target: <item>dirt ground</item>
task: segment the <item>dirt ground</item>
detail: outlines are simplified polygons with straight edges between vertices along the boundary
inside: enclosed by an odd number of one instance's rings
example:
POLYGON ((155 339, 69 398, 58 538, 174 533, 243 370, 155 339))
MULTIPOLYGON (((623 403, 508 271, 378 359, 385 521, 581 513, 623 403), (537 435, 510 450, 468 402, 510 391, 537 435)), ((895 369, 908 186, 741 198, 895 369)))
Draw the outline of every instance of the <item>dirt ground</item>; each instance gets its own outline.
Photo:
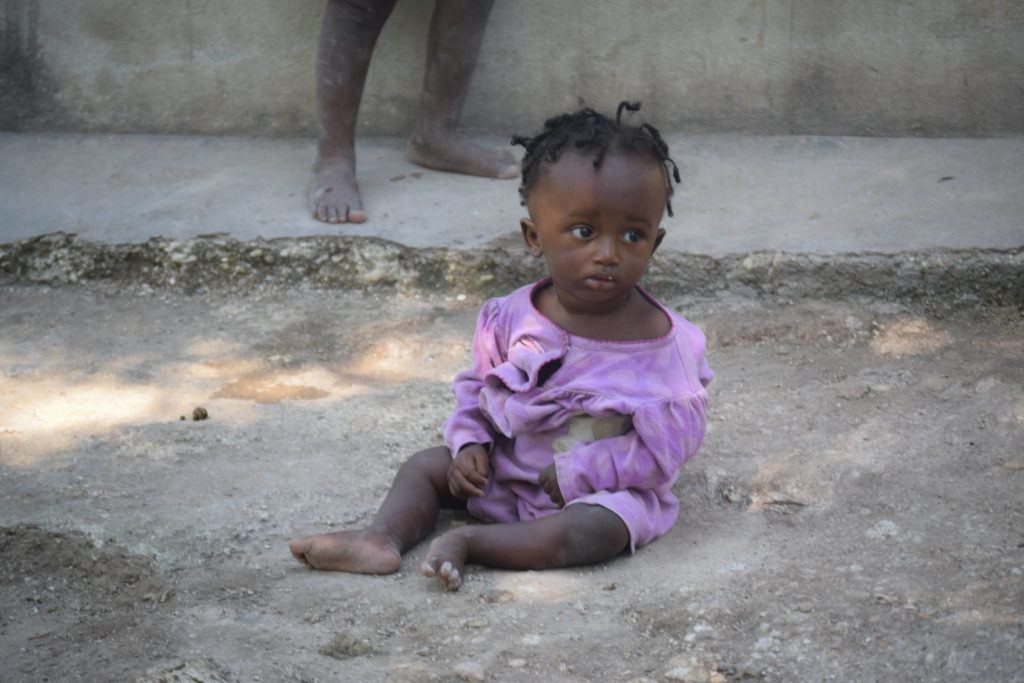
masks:
MULTIPOLYGON (((466 362, 478 300, 280 289, 233 296, 89 287, 0 289, 0 674, 3 680, 345 680, 1024 681, 1024 323, 1019 310, 989 309, 938 314, 897 304, 820 302, 768 303, 744 299, 667 301, 707 330, 716 379, 711 388, 711 423, 704 447, 676 484, 683 508, 675 529, 634 556, 583 569, 519 573, 472 567, 460 593, 448 593, 416 571, 425 546, 412 550, 398 575, 373 577, 312 572, 291 561, 285 543, 295 533, 355 526, 369 519, 399 465, 412 451, 440 443, 440 426, 452 404, 448 381, 466 362), (190 419, 200 405, 210 419, 190 419)), ((464 515, 444 515, 440 527, 468 523, 464 515)))

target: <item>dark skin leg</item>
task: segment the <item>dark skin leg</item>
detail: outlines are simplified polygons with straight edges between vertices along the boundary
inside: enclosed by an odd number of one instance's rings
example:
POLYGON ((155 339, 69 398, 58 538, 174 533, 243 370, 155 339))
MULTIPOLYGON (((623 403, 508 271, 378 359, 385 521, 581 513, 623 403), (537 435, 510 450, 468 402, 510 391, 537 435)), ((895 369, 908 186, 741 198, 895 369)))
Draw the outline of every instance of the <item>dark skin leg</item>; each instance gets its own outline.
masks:
MULTIPOLYGON (((466 562, 511 569, 534 569, 575 566, 605 561, 621 553, 629 541, 627 528, 617 515, 599 506, 576 505, 543 519, 520 523, 467 526, 450 531, 433 542, 421 569, 426 575, 435 576, 449 589, 457 590, 461 584, 466 562)), ((452 460, 448 448, 438 447, 419 452, 400 469, 390 490, 370 525, 364 529, 328 533, 291 540, 289 547, 296 559, 314 569, 376 574, 392 573, 400 568, 402 554, 422 540, 432 531, 441 508, 464 508, 465 503, 449 494, 447 475, 452 460)))
POLYGON ((464 509, 466 503, 450 496, 445 475, 452 459, 449 450, 444 446, 421 451, 410 458, 400 469, 387 495, 370 525, 364 529, 328 533, 291 540, 289 547, 296 559, 314 569, 374 574, 385 574, 397 571, 400 567, 402 554, 422 540, 434 529, 440 508, 464 509))
POLYGON ((395 0, 329 0, 321 29, 317 55, 317 98, 319 131, 317 155, 308 189, 309 208, 314 218, 328 223, 362 222, 366 220, 355 178, 356 159, 354 145, 356 119, 372 53, 381 30, 395 4, 395 0))
POLYGON ((598 563, 612 559, 624 550, 629 540, 628 529, 617 515, 603 507, 581 504, 569 506, 554 515, 527 522, 470 526, 452 530, 433 541, 421 569, 426 576, 435 576, 448 590, 457 590, 463 582, 465 564, 469 562, 498 568, 523 570, 567 567, 598 563))
MULTIPOLYGON (((395 0, 329 0, 320 35, 317 57, 317 92, 319 132, 317 155, 308 189, 309 208, 314 218, 329 223, 362 222, 366 220, 355 176, 356 161, 354 143, 357 114, 372 53, 380 33, 395 4, 395 0)), ((518 167, 511 153, 477 145, 456 135, 455 130, 476 61, 493 0, 437 0, 429 32, 426 71, 420 118, 409 141, 408 155, 415 163, 437 169, 491 177, 512 178, 518 176, 518 167)))
POLYGON ((408 155, 414 163, 437 169, 490 177, 515 178, 519 172, 514 156, 508 150, 497 150, 472 143, 456 134, 456 128, 472 74, 477 62, 487 20, 494 0, 437 0, 429 31, 426 69, 420 117, 409 140, 408 155))

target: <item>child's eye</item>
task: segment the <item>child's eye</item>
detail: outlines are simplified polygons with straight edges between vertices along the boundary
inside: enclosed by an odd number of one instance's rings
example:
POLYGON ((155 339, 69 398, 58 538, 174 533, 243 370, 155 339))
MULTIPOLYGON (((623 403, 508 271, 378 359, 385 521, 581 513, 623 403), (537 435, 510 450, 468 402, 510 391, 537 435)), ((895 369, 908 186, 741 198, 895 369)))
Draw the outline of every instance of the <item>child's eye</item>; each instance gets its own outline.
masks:
POLYGON ((579 225, 581 226, 576 226, 571 229, 571 233, 576 236, 583 239, 587 239, 593 235, 593 231, 591 227, 584 225, 579 225))
POLYGON ((622 236, 622 241, 629 243, 636 243, 640 242, 643 238, 643 234, 639 230, 631 229, 625 231, 622 236))

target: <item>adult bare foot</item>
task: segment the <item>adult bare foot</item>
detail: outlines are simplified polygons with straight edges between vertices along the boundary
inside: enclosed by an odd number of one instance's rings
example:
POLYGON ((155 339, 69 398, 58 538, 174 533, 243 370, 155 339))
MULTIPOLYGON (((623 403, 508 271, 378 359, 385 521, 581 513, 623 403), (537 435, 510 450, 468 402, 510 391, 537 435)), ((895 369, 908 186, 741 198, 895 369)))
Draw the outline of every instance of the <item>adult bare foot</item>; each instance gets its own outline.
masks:
POLYGON ((519 165, 510 151, 495 149, 481 145, 455 135, 428 135, 415 131, 408 140, 407 155, 410 160, 419 165, 440 170, 494 178, 509 179, 519 176, 519 165))
POLYGON ((362 205, 356 180, 354 159, 337 157, 333 158, 318 159, 314 165, 312 177, 308 186, 308 199, 310 211, 313 217, 326 223, 360 223, 365 221, 367 217, 362 205))
POLYGON ((352 530, 328 533, 294 539, 289 544, 289 549, 296 559, 312 569, 372 574, 388 574, 397 571, 402 563, 398 544, 388 535, 368 530, 352 530))
POLYGON ((421 565, 421 571, 425 576, 438 578, 442 585, 449 590, 458 590, 461 585, 464 574, 464 568, 469 552, 469 544, 467 536, 458 530, 448 532, 437 538, 432 542, 425 559, 421 565))

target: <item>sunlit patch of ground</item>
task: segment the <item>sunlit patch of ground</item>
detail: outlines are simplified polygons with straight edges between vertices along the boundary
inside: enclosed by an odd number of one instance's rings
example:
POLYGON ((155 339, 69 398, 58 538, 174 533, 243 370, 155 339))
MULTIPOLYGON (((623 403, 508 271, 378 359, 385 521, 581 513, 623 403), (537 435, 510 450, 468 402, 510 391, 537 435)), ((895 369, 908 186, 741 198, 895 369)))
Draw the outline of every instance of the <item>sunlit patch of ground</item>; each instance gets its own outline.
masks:
POLYGON ((900 320, 883 325, 870 342, 872 350, 877 354, 896 357, 911 356, 935 352, 950 344, 952 340, 951 335, 924 318, 917 317, 905 320, 900 320))
POLYGON ((528 603, 555 604, 569 601, 582 590, 582 582, 580 577, 567 572, 550 571, 540 572, 529 571, 518 573, 509 573, 498 576, 495 582, 498 600, 528 603))
POLYGON ((342 367, 342 371, 358 377, 373 378, 380 381, 396 383, 416 379, 423 379, 447 382, 451 380, 451 367, 463 362, 465 357, 465 346, 463 342, 451 342, 439 345, 436 339, 425 338, 422 334, 413 336, 382 339, 373 344, 352 362, 342 367))

